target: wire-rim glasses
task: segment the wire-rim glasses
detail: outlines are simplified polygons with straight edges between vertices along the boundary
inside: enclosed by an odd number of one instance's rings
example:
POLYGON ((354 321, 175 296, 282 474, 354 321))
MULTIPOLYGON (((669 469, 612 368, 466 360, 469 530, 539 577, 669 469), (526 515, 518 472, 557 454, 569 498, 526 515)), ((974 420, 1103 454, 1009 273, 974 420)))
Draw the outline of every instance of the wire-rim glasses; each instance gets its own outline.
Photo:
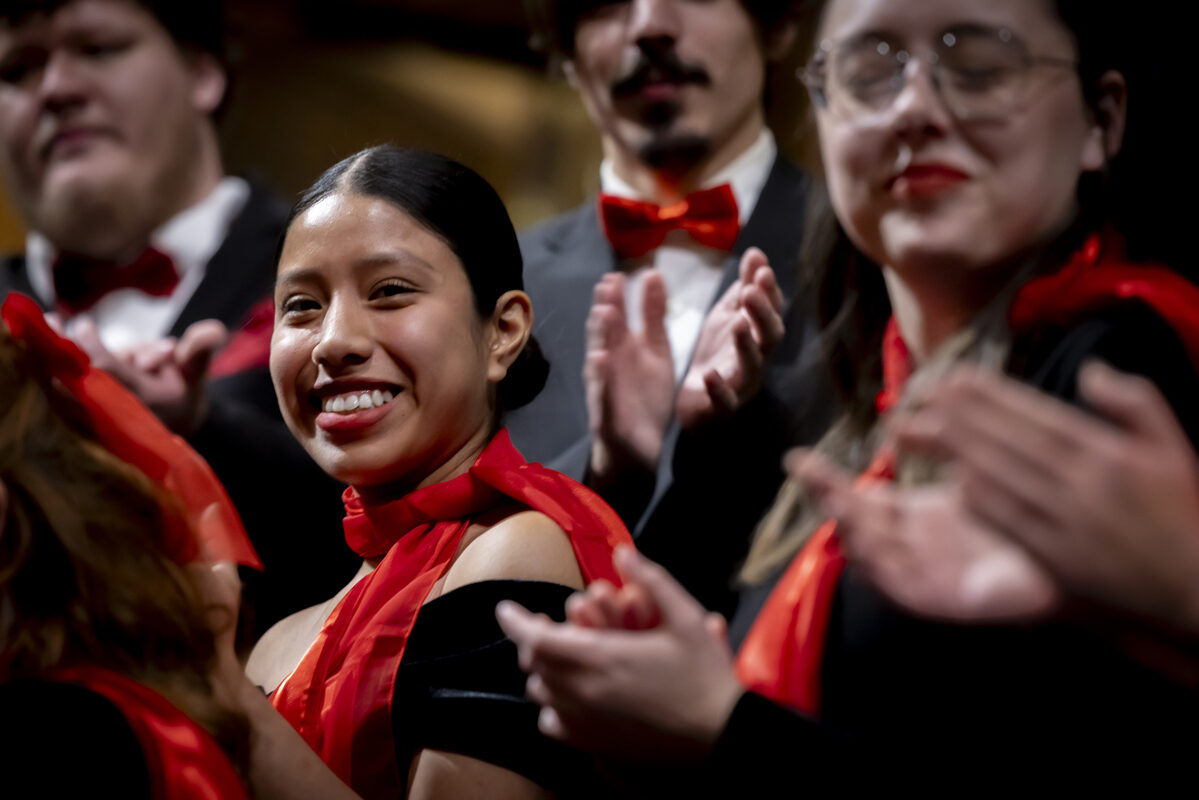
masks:
MULTIPOLYGON (((998 120, 1019 109, 1025 103, 1033 71, 1038 67, 1076 69, 1075 59, 1030 54, 1024 42, 1009 29, 980 26, 958 26, 944 30, 924 56, 929 66, 930 83, 946 108, 959 120, 998 120)), ((816 105, 843 119, 858 119, 881 113, 889 108, 907 84, 909 68, 918 57, 881 34, 864 34, 833 42, 823 41, 807 66, 799 72, 816 105)))

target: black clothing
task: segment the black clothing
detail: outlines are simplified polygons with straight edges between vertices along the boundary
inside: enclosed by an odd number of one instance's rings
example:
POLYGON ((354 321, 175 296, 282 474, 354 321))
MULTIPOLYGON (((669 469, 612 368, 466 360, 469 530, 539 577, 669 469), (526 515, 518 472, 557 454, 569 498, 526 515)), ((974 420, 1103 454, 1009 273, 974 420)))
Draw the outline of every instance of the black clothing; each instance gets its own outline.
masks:
POLYGON ((538 581, 494 580, 463 586, 424 605, 412 630, 398 671, 392 709, 397 762, 401 770, 407 769, 415 753, 426 748, 463 754, 511 770, 561 794, 573 796, 592 790, 598 778, 588 757, 540 734, 537 727, 539 708, 525 697, 526 675, 519 669, 516 646, 504 635, 495 618, 495 605, 506 598, 561 622, 564 618, 564 603, 574 590, 562 585, 538 581))
MULTIPOLYGON (((814 442, 832 420, 831 396, 823 368, 811 369, 818 359, 812 313, 798 275, 798 253, 808 178, 796 167, 780 156, 773 166, 752 213, 727 259, 714 303, 736 279, 741 255, 751 246, 762 248, 772 265, 785 299, 786 336, 772 359, 760 394, 730 420, 682 435, 676 421, 667 432, 656 480, 619 496, 605 495, 632 531, 639 549, 668 569, 705 606, 729 614, 736 602, 731 579, 748 547, 749 537, 782 480, 780 456, 790 446, 814 442)), ((600 227, 594 200, 575 210, 559 216, 520 236, 526 284, 536 312, 534 332, 552 368, 545 388, 532 403, 505 416, 514 445, 528 458, 584 481, 591 447, 582 374, 585 352, 585 326, 596 282, 620 266, 600 227)))
POLYGON ((151 794, 150 776, 140 743, 121 711, 106 698, 83 687, 65 683, 25 679, 0 684, 0 794, 12 800, 27 798, 70 798, 100 796, 150 800, 151 794))
MULTIPOLYGON (((954 788, 970 791, 991 790, 996 784, 1094 786, 1122 778, 1137 778, 1143 788, 1188 773, 1199 741, 1199 693, 1183 688, 1125 655, 1120 648, 1118 619, 1076 609, 1049 623, 1020 625, 953 625, 916 617, 890 603, 850 566, 838 583, 826 641, 819 722, 749 695, 738 705, 707 767, 723 780, 737 783, 747 768, 736 760, 752 752, 775 753, 758 766, 771 773, 754 778, 803 789, 811 778, 821 786, 831 774, 821 766, 832 763, 837 787, 877 780, 880 784, 954 788), (792 752, 791 763, 778 757, 792 752)), ((1081 364, 1096 357, 1121 370, 1145 375, 1163 392, 1194 445, 1199 427, 1199 376, 1177 336, 1159 317, 1136 302, 1087 316, 1067 329, 1046 329, 1015 342, 1010 371, 1038 388, 1077 404, 1076 377, 1081 364)))

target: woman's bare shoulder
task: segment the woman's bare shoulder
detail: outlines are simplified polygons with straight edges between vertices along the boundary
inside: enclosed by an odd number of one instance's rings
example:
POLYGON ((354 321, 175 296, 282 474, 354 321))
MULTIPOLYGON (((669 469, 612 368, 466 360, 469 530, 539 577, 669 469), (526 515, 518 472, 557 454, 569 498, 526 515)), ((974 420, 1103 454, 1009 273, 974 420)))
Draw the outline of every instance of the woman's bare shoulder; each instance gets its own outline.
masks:
POLYGON ((446 575, 443 593, 468 584, 491 580, 536 580, 556 583, 582 589, 584 584, 570 540, 561 527, 540 511, 524 510, 507 516, 471 538, 459 553, 446 575))

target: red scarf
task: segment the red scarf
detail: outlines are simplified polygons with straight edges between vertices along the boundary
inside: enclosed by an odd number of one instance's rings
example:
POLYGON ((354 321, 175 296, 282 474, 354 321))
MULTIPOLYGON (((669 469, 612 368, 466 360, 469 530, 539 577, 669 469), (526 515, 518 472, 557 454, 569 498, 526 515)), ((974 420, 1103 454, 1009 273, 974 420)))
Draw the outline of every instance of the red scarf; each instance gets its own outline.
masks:
MULTIPOLYGON (((784 573, 759 614, 738 655, 737 673, 744 686, 775 701, 814 715, 819 713, 821 689, 820 676, 829 617, 836 586, 846 562, 837 539, 835 522, 829 521, 819 528, 784 573)), ((1009 311, 1009 323, 1016 338, 1048 325, 1067 325, 1081 316, 1128 300, 1145 303, 1174 329, 1199 367, 1199 288, 1164 266, 1127 264, 1119 241, 1095 235, 1056 273, 1029 281, 1017 293, 1009 311)), ((877 401, 880 414, 896 403, 912 370, 907 350, 892 319, 885 333, 883 356, 884 388, 877 401)), ((883 450, 858 480, 865 482, 893 479, 894 454, 883 450)))
POLYGON ((209 734, 161 695, 145 686, 119 674, 98 667, 87 666, 57 670, 51 678, 59 682, 79 685, 102 696, 114 704, 131 727, 141 748, 150 778, 151 797, 157 800, 246 800, 248 796, 239 777, 223 751, 209 734))
POLYGON ((404 784, 407 765, 396 765, 392 726, 392 702, 396 675, 411 629, 432 587, 445 573, 475 514, 513 501, 545 514, 568 534, 585 583, 601 577, 620 585, 610 557, 615 546, 632 542, 617 515, 594 493, 559 473, 524 461, 502 429, 491 441, 468 472, 443 483, 418 489, 404 498, 379 506, 365 505, 352 488, 345 493, 347 543, 364 559, 386 553, 376 569, 358 582, 331 613, 320 634, 293 673, 273 695, 272 702, 339 777, 365 798, 394 798, 404 784))
POLYGON ((140 401, 109 374, 91 365, 87 355, 71 341, 62 337, 49 327, 41 310, 30 297, 13 292, 4 301, 0 313, 14 340, 21 342, 30 358, 78 402, 98 442, 114 455, 139 470, 171 498, 178 501, 186 524, 180 527, 173 516, 168 518, 165 547, 168 554, 176 563, 230 561, 260 569, 261 563, 248 539, 236 510, 209 465, 180 437, 170 432, 140 401))

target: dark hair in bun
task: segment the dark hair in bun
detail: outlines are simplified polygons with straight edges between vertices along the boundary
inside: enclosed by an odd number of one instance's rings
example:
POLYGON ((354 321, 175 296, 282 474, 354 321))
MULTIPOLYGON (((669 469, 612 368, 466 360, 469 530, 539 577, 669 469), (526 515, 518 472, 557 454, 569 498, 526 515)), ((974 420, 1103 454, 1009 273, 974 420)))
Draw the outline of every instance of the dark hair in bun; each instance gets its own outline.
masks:
MULTIPOLYGON (((492 186, 473 170, 441 154, 382 144, 362 151, 330 167, 302 196, 288 217, 288 225, 323 198, 344 191, 385 200, 399 208, 445 242, 460 261, 468 277, 479 315, 490 316, 499 297, 507 291, 523 289, 523 263, 516 234, 506 209, 492 186)), ((544 386, 550 368, 535 340, 530 338, 497 389, 499 409, 510 410, 530 402, 544 386)))

